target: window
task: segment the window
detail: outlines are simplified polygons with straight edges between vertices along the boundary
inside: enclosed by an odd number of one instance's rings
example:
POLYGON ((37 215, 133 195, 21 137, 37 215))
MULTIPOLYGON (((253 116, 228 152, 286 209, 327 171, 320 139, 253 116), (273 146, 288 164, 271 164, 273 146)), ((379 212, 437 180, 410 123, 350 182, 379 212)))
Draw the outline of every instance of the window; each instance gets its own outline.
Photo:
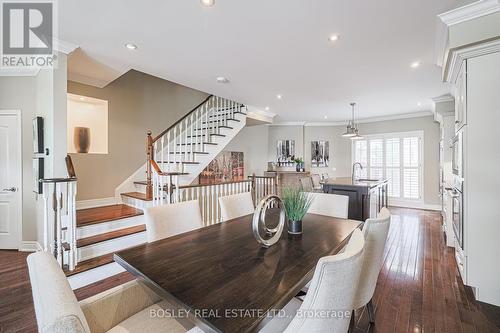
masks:
POLYGON ((353 141, 353 163, 358 162, 363 165, 363 170, 359 175, 364 178, 372 178, 372 179, 385 177, 389 180, 388 189, 388 196, 397 199, 417 200, 421 199, 422 189, 422 145, 423 131, 415 132, 397 133, 367 136, 366 139, 353 141))

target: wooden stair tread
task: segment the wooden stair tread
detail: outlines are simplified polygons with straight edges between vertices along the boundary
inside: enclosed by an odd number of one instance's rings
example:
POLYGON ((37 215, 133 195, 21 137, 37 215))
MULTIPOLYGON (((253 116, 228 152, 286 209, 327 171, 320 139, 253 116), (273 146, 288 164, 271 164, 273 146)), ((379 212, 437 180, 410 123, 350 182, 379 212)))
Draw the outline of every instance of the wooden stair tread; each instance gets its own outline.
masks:
MULTIPOLYGON (((170 154, 190 154, 190 152, 179 152, 181 151, 173 152, 171 150, 170 154)), ((197 154, 209 154, 209 152, 203 152, 195 151, 192 153, 197 154)))
POLYGON ((114 253, 110 253, 101 256, 85 260, 78 263, 73 271, 69 271, 66 265, 63 269, 66 276, 70 276, 76 274, 95 268, 114 262, 113 255, 114 257, 114 253))
MULTIPOLYGON (((188 138, 193 137, 202 137, 206 135, 203 134, 199 134, 195 135, 189 135, 187 136, 188 138)), ((225 137, 226 135, 215 133, 213 133, 208 135, 213 136, 225 137)))
MULTIPOLYGON (((228 126, 224 125, 220 125, 216 127, 220 128, 233 129, 233 127, 228 126)), ((205 128, 196 128, 195 131, 202 130, 202 131, 207 130, 206 126, 205 128)), ((208 129, 212 128, 213 127, 209 127, 208 129)), ((213 133, 216 134, 218 133, 213 133)), ((212 135, 211 133, 210 135, 212 135)))
POLYGON ((77 227, 79 227, 111 221, 126 218, 142 215, 143 211, 134 207, 122 204, 117 204, 115 205, 104 206, 98 207, 78 210, 76 211, 77 227))
POLYGON ((200 162, 183 161, 156 161, 156 163, 166 163, 164 164, 169 163, 174 163, 191 164, 200 164, 200 162))
POLYGON ((152 201, 152 198, 147 198, 145 193, 137 192, 127 192, 125 193, 121 193, 122 196, 126 196, 132 198, 141 200, 146 201, 152 201))
POLYGON ((141 232, 146 231, 146 226, 144 224, 121 229, 100 234, 83 238, 77 240, 77 248, 78 248, 95 244, 105 241, 115 239, 117 238, 135 234, 141 232))
MULTIPOLYGON (((182 143, 177 143, 177 146, 187 146, 196 145, 196 143, 184 143, 180 144, 182 143)), ((217 143, 207 142, 202 142, 202 144, 207 145, 218 145, 217 143)))
MULTIPOLYGON (((231 121, 240 122, 240 120, 233 118, 228 118, 224 120, 231 121)), ((223 120, 214 119, 216 120, 209 120, 208 123, 220 122, 223 120)), ((203 124, 205 124, 208 122, 204 121, 203 124)))

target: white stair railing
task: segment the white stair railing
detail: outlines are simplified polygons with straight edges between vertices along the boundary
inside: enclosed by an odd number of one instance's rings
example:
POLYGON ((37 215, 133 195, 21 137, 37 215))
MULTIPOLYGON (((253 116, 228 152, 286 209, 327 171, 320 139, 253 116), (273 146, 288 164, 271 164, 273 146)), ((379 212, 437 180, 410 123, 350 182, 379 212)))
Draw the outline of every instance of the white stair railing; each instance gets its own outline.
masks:
POLYGON ((185 164, 197 162, 197 155, 206 153, 206 145, 213 142, 212 137, 221 134, 220 129, 228 126, 229 120, 234 119, 236 113, 243 113, 243 105, 231 100, 211 95, 181 119, 154 138, 149 131, 147 135, 147 176, 146 195, 148 199, 152 199, 155 204, 163 203, 165 199, 162 193, 165 186, 178 185, 178 177, 186 173, 185 164))
POLYGON ((67 263, 69 271, 74 270, 78 262, 76 240, 76 204, 77 182, 77 178, 53 178, 39 180, 43 185, 44 211, 43 240, 43 251, 54 253, 53 254, 62 268, 67 263))

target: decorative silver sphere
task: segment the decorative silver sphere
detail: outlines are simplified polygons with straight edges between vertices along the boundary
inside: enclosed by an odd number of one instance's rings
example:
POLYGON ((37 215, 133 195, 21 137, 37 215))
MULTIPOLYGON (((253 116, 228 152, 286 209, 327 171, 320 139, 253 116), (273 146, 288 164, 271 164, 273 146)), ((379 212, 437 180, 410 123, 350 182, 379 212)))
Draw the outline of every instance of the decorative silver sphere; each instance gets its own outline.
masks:
POLYGON ((264 197, 257 206, 253 216, 252 225, 253 234, 257 241, 265 247, 269 247, 277 243, 279 240, 283 231, 285 223, 285 217, 286 215, 283 202, 278 196, 274 195, 269 195, 264 197), (268 228, 266 225, 266 212, 269 207, 274 208, 280 208, 279 221, 278 225, 274 228, 268 228), (264 238, 261 234, 260 230, 264 230, 266 234, 265 236, 270 236, 270 238, 264 238))

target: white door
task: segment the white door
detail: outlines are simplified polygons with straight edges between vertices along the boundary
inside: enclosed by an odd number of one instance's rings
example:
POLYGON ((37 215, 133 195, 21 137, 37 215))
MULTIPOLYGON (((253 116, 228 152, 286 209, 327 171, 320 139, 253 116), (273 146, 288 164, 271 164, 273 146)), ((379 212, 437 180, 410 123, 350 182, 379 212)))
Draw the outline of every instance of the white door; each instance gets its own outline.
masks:
POLYGON ((16 111, 4 111, 0 110, 0 249, 18 249, 21 241, 22 207, 22 195, 21 191, 22 179, 21 150, 21 140, 20 113, 16 111))

